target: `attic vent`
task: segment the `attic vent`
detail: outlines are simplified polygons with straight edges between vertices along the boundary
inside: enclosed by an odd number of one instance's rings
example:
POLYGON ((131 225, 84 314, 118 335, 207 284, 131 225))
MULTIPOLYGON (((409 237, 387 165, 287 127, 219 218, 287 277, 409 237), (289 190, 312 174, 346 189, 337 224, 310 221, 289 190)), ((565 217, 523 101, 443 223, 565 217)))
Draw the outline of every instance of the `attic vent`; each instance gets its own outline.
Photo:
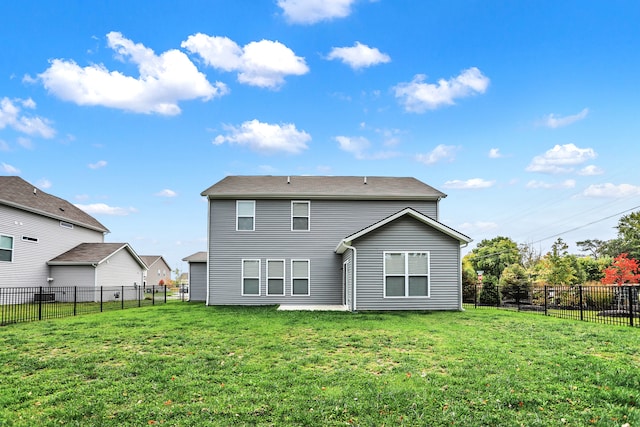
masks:
POLYGON ((60 226, 64 228, 72 229, 74 228, 73 224, 64 221, 60 221, 60 226))
POLYGON ((59 210, 63 212, 66 210, 62 207, 59 207, 59 210))

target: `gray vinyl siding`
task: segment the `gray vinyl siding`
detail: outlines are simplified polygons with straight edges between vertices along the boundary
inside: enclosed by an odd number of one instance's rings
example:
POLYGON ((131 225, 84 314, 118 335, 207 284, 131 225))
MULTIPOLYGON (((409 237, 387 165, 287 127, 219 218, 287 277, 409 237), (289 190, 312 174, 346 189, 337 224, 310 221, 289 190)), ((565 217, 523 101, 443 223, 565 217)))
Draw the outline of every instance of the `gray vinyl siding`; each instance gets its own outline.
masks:
POLYGON ((162 258, 158 258, 150 267, 149 265, 146 278, 146 284, 148 287, 155 286, 159 286, 161 279, 166 285, 171 277, 171 271, 169 266, 164 262, 162 258))
POLYGON ((342 284, 343 257, 334 252, 337 245, 344 238, 408 207, 436 219, 437 201, 372 201, 310 200, 310 231, 291 231, 291 200, 274 200, 256 199, 255 231, 236 231, 236 200, 210 200, 209 222, 209 305, 235 304, 239 305, 298 304, 342 304, 344 296, 342 284), (241 259, 261 259, 261 296, 241 296, 241 259), (266 296, 266 263, 267 259, 285 259, 285 296, 266 296), (310 296, 291 296, 291 263, 292 259, 310 259, 310 296))
POLYGON ((206 274, 207 270, 206 268, 207 264, 203 262, 189 262, 189 301, 206 301, 206 274))
POLYGON ((357 300, 356 310, 370 310, 460 310, 461 293, 460 272, 460 242, 410 217, 402 217, 354 241, 353 245, 357 250, 357 300), (430 252, 430 296, 426 298, 384 298, 383 255, 390 251, 400 251, 430 252))
POLYGON ((119 286, 131 287, 135 285, 142 287, 144 270, 126 249, 121 249, 106 260, 100 263, 97 267, 97 279, 96 286, 110 287, 119 286))
POLYGON ((76 225, 71 229, 59 226, 61 221, 0 204, 0 234, 12 236, 14 245, 13 262, 0 262, 0 286, 13 287, 36 286, 44 286, 48 285, 49 270, 48 261, 82 243, 101 243, 105 240, 103 233, 76 225), (22 235, 38 239, 38 243, 22 241, 22 235))
POLYGON ((54 279, 51 286, 60 287, 76 286, 81 287, 95 287, 96 277, 96 268, 90 265, 84 266, 73 265, 75 266, 51 266, 50 271, 51 277, 54 279))

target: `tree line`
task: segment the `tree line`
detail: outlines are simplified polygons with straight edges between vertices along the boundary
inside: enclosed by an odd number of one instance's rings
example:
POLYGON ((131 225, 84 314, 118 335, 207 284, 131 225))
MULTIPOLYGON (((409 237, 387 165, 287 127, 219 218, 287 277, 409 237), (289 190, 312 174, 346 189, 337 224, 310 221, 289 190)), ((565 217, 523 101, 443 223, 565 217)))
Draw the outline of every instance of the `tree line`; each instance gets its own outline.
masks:
POLYGON ((483 240, 469 253, 463 258, 462 265, 463 291, 467 294, 474 292, 481 272, 481 280, 483 291, 479 298, 495 301, 499 286, 504 298, 524 299, 532 287, 549 285, 562 286, 613 284, 640 283, 640 210, 621 217, 617 226, 617 237, 607 241, 592 239, 575 242, 582 253, 578 255, 569 253, 569 246, 562 238, 558 238, 553 244, 550 251, 543 255, 527 244, 519 244, 507 237, 501 236, 483 240))

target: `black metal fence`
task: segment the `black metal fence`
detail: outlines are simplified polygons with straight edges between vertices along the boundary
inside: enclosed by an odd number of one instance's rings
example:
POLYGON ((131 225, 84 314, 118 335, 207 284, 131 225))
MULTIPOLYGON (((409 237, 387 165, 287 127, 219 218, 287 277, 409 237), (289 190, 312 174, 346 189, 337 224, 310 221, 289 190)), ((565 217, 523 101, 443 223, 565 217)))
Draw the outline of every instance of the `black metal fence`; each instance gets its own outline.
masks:
POLYGON ((167 290, 165 286, 139 287, 129 287, 125 286, 113 287, 80 287, 76 286, 60 287, 18 287, 6 288, 0 287, 0 327, 11 323, 26 322, 72 316, 153 305, 167 302, 167 290))
POLYGON ((495 308, 534 312, 555 317, 593 322, 640 327, 640 286, 636 285, 627 286, 553 286, 535 287, 529 290, 522 290, 504 289, 497 286, 468 286, 463 289, 463 308, 495 308))

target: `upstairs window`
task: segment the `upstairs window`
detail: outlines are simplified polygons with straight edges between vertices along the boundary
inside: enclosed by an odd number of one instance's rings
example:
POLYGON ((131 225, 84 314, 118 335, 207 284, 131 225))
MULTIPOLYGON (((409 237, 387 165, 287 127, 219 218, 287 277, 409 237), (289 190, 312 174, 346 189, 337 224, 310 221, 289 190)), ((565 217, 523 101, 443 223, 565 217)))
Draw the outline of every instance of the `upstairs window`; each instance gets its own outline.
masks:
POLYGON ((0 261, 12 262, 13 254, 13 237, 5 235, 0 235, 0 261))
POLYGON ((308 231, 310 228, 310 201, 292 201, 291 209, 292 215, 292 227, 291 225, 293 231, 308 231))
POLYGON ((255 201, 240 201, 240 200, 236 202, 236 230, 241 231, 255 231, 255 201))
POLYGON ((429 297, 429 253, 405 252, 386 252, 384 255, 384 297, 429 297))

